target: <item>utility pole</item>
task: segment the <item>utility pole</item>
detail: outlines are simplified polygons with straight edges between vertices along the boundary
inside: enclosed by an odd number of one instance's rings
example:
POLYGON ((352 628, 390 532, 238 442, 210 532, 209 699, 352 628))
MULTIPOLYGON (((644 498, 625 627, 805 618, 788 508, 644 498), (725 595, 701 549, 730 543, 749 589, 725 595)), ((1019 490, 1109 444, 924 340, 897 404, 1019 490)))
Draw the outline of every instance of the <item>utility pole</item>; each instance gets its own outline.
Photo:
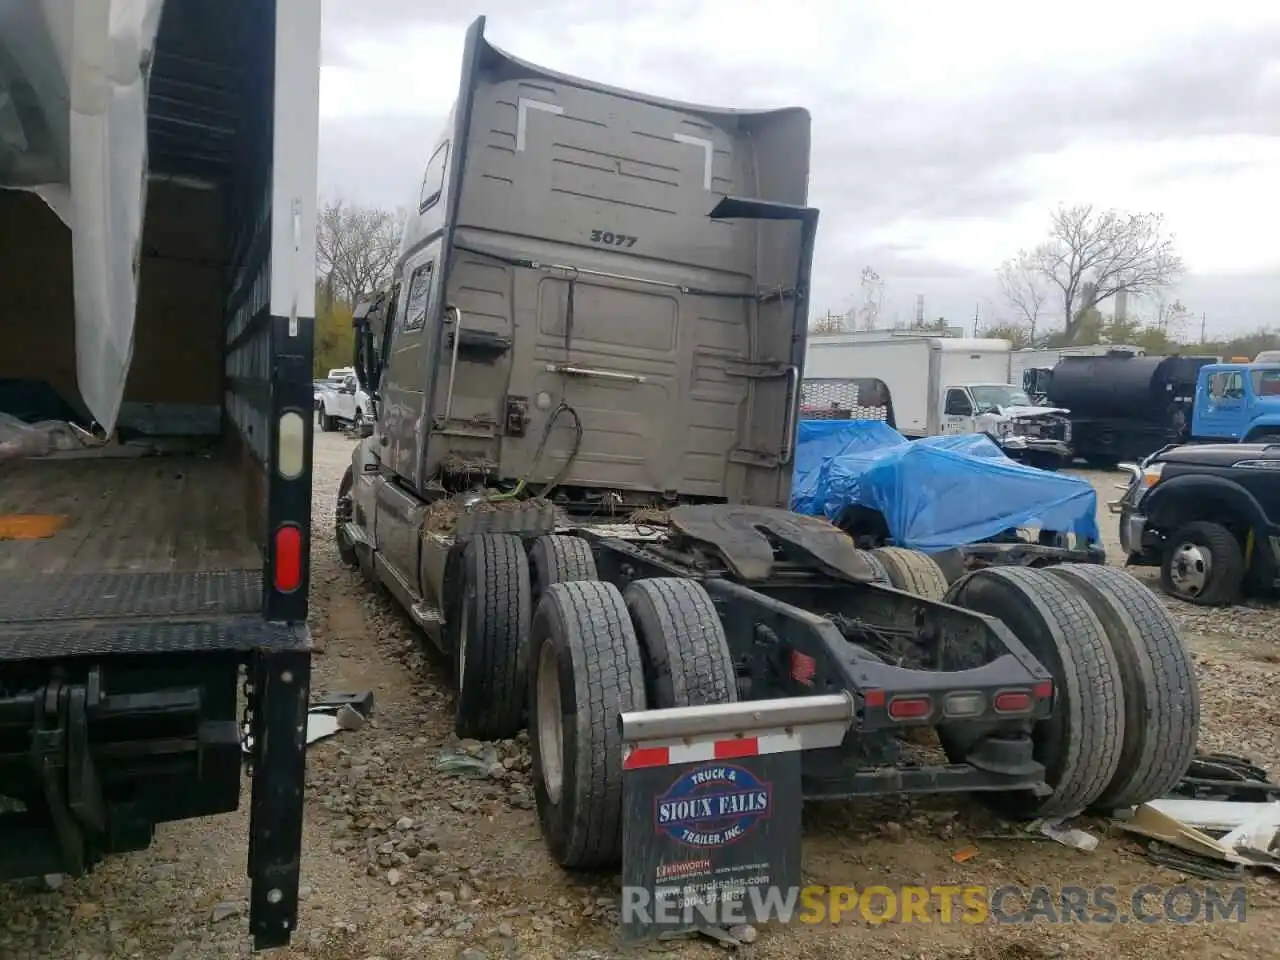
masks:
POLYGON ((975 304, 975 312, 973 320, 973 336, 977 339, 979 332, 979 304, 975 304))
POLYGON ((1205 312, 1202 312, 1202 319, 1200 333, 1200 341, 1203 345, 1206 339, 1206 316, 1205 312))

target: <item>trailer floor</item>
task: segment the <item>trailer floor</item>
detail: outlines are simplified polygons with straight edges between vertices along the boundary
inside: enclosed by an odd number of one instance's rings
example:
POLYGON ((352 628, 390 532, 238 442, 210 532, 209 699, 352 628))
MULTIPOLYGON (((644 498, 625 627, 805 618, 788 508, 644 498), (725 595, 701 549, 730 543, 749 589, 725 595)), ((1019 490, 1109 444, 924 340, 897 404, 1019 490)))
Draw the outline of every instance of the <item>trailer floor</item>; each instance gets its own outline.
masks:
POLYGON ((293 636, 266 637, 261 617, 262 581, 260 552, 250 536, 243 479, 229 462, 216 456, 183 455, 156 457, 105 457, 29 460, 0 464, 0 661, 9 662, 61 656, 234 650, 262 643, 297 643, 293 636))
POLYGON ((217 456, 185 455, 129 458, 29 459, 0 464, 0 578, 19 576, 122 573, 187 573, 227 570, 260 570, 260 550, 250 537, 243 478, 227 460, 217 456))

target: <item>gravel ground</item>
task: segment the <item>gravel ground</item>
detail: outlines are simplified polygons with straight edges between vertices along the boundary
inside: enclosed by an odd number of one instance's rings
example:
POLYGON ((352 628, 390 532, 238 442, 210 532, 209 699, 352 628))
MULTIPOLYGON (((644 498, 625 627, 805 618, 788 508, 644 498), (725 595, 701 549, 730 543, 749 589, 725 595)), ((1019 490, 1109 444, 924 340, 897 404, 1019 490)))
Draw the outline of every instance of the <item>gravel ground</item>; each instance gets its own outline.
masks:
MULTIPOLYGON (((313 745, 309 763, 300 927, 293 946, 274 956, 323 960, 398 960, 410 958, 597 960, 624 955, 615 940, 617 881, 613 876, 568 877, 552 865, 542 846, 528 787, 529 754, 524 742, 455 744, 451 734, 452 697, 444 670, 420 653, 413 631, 391 603, 335 562, 331 533, 334 494, 352 443, 328 433, 316 436, 312 624, 317 644, 314 688, 374 691, 378 705, 368 726, 313 745)), ((239 812, 207 820, 162 826, 150 851, 115 858, 53 892, 0 891, 0 960, 139 958, 143 960, 199 960, 250 955, 245 921, 247 801, 239 812)), ((1109 836, 1089 855, 1050 843, 989 839, 999 826, 982 807, 965 798, 812 804, 805 809, 805 874, 814 884, 1114 885, 1124 892, 1139 884, 1179 885, 1185 876, 1150 865, 1123 836, 1109 836)), ((1280 958, 1280 883, 1249 879, 1246 923, 1133 925, 874 924, 848 919, 839 925, 762 929, 758 941, 737 951, 746 960, 794 958, 972 958, 976 960, 1048 960, 1052 958, 1280 958)), ((1280 775, 1280 698, 1274 611, 1256 606, 1204 612, 1167 600, 1196 654, 1205 714, 1204 747, 1248 755, 1280 775)), ((724 951, 705 942, 660 945, 674 957, 714 957, 724 951)), ((1107 500, 1118 475, 1086 474, 1107 500)), ((1114 520, 1102 509, 1100 519, 1114 549, 1114 520)), ((1105 824, 1085 824, 1103 836, 1105 824)))

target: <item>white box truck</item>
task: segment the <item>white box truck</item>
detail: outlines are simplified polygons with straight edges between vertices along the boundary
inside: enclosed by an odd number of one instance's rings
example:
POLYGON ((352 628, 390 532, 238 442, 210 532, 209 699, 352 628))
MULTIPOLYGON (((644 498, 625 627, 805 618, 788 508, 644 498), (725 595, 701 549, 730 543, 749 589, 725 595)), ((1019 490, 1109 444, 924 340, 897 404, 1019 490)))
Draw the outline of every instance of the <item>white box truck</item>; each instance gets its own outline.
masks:
POLYGON ((850 419, 884 419, 910 439, 953 433, 985 433, 993 438, 1011 458, 1048 467, 1058 467, 1070 458, 1070 427, 1065 410, 1034 406, 1025 392, 1009 383, 1011 345, 1007 340, 935 337, 882 331, 811 335, 808 341, 802 400, 804 415, 850 419))
POLYGON ((307 395, 312 366, 321 29, 320 0, 0 0, 0 331, 7 349, 0 353, 0 882, 83 875, 106 856, 145 849, 161 824, 235 811, 249 763, 248 924, 257 950, 287 946, 297 926, 311 648, 308 625, 312 414, 307 395))

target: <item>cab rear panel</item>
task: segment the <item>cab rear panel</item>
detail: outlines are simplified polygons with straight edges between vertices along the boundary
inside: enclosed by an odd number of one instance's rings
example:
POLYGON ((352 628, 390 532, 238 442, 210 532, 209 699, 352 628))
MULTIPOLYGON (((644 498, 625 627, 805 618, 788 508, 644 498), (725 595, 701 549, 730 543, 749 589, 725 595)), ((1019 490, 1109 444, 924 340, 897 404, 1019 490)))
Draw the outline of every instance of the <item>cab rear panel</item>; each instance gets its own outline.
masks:
POLYGON ((407 228, 388 414, 400 474, 425 483, 446 463, 494 464, 494 479, 545 482, 563 471, 564 487, 772 504, 785 502, 789 481, 788 427, 795 415, 796 339, 805 333, 793 327, 801 231, 798 222, 708 219, 720 197, 737 195, 801 205, 806 193, 810 120, 803 110, 743 113, 661 102, 559 76, 514 60, 481 41, 456 116, 466 137, 438 146, 423 185, 419 215, 407 228), (582 423, 578 441, 572 415, 559 414, 543 453, 538 454, 549 419, 565 403, 582 423), (409 384, 422 381, 433 398, 421 418, 409 384), (412 434, 429 432, 420 463, 412 434), (441 337, 430 319, 450 307, 441 337), (445 228, 449 210, 457 210, 451 235, 445 228), (402 334, 422 327, 420 340, 402 334))

